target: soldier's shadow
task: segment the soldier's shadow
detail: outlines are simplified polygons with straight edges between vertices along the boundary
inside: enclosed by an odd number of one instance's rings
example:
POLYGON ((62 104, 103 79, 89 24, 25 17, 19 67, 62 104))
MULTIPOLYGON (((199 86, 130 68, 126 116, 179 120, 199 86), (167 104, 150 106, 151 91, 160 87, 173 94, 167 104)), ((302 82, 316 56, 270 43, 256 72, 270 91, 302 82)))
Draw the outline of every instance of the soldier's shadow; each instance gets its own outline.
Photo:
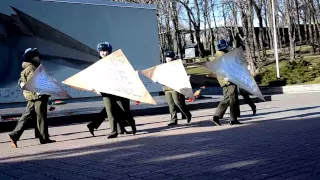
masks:
MULTIPOLYGON (((308 106, 310 107, 305 107, 297 108, 287 109, 276 111, 267 112, 259 113, 259 111, 256 112, 258 113, 254 116, 257 117, 265 115, 276 114, 284 112, 297 111, 301 111, 315 109, 320 107, 320 106, 308 106)), ((248 114, 246 115, 241 115, 242 118, 246 118, 251 116, 253 116, 248 114)), ((259 110, 258 108, 257 110, 259 110)))

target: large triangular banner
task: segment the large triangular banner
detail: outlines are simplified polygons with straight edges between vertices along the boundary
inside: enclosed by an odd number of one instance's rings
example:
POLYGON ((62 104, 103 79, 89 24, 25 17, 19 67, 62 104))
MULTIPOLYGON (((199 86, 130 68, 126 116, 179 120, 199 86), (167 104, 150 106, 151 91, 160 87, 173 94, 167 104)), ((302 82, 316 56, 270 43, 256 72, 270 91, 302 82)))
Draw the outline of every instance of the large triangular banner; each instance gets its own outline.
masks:
POLYGON ((22 88, 22 89, 48 95, 66 98, 71 98, 71 97, 62 87, 57 81, 48 75, 43 65, 41 63, 38 68, 36 70, 33 75, 22 88))
POLYGON ((131 65, 121 50, 118 50, 113 53, 102 59, 80 72, 62 82, 63 83, 75 88, 80 89, 91 91, 95 91, 97 93, 106 93, 134 100, 151 104, 156 104, 156 103, 145 87, 138 74, 131 65))
POLYGON ((247 68, 247 64, 245 58, 242 48, 238 48, 218 58, 212 62, 209 62, 205 63, 205 67, 209 69, 215 73, 219 76, 226 78, 231 82, 237 84, 240 88, 244 89, 254 95, 265 101, 265 100, 255 80, 251 75, 251 74, 247 68))
POLYGON ((152 67, 145 70, 141 71, 141 73, 155 82, 157 82, 161 84, 169 87, 186 96, 189 97, 193 98, 193 91, 190 83, 190 79, 187 74, 181 60, 177 60, 167 63, 163 64, 152 67))

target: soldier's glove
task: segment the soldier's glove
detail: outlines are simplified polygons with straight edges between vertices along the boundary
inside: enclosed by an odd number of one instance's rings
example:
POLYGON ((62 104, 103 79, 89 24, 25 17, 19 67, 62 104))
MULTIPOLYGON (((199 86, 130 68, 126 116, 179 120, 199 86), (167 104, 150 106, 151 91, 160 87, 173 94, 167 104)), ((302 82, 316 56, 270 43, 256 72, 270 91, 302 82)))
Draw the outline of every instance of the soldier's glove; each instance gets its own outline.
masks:
POLYGON ((22 88, 24 88, 22 87, 26 84, 22 82, 20 84, 21 89, 22 88))

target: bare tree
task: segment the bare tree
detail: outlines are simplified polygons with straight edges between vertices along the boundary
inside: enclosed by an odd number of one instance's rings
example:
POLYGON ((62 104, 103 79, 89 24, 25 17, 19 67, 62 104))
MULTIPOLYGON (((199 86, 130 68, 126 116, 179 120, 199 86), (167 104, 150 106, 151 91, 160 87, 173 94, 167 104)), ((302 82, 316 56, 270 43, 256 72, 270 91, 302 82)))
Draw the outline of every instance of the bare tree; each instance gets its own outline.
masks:
POLYGON ((200 8, 202 12, 203 20, 203 27, 204 25, 203 34, 203 38, 204 36, 203 40, 204 50, 206 50, 210 48, 208 35, 207 30, 208 19, 206 16, 207 16, 207 12, 205 8, 205 3, 206 3, 205 1, 207 0, 200 0, 200 4, 202 4, 201 8, 200 8))
POLYGON ((252 23, 247 21, 251 19, 252 11, 251 12, 252 5, 250 8, 248 3, 245 1, 238 0, 237 3, 241 10, 240 9, 241 14, 242 26, 244 34, 244 36, 245 36, 243 40, 245 44, 245 45, 247 60, 248 63, 251 68, 251 73, 253 73, 254 74, 256 69, 256 65, 254 61, 252 52, 251 50, 253 45, 252 40, 253 36, 252 33, 252 29, 250 23, 252 23))
POLYGON ((274 33, 275 35, 274 30, 273 20, 272 11, 272 0, 265 0, 265 7, 266 5, 265 9, 267 13, 268 19, 267 17, 269 26, 268 31, 268 33, 270 38, 269 39, 269 45, 271 49, 274 49, 273 38, 274 40, 274 33))
MULTIPOLYGON (((211 54, 212 56, 214 55, 216 51, 215 52, 214 38, 215 40, 214 36, 214 32, 213 29, 211 25, 211 18, 210 14, 211 10, 209 4, 209 0, 204 0, 203 5, 204 5, 203 9, 204 15, 204 20, 205 18, 207 23, 208 22, 209 31, 210 37, 209 35, 210 39, 209 37, 210 46, 209 44, 211 54)), ((212 0, 211 1, 212 3, 212 0)))
POLYGON ((317 42, 317 40, 319 37, 319 30, 320 30, 318 22, 316 20, 316 10, 314 5, 314 1, 313 0, 309 0, 309 3, 311 11, 310 14, 311 12, 312 23, 311 23, 313 27, 314 37, 315 48, 316 47, 317 47, 319 42, 317 42))
POLYGON ((274 33, 271 0, 175 0, 117 0, 121 2, 148 3, 156 5, 158 14, 158 24, 161 53, 166 49, 175 49, 182 58, 183 56, 183 47, 186 42, 186 38, 180 28, 182 25, 189 26, 190 42, 196 42, 201 57, 205 56, 205 50, 210 49, 212 56, 215 52, 215 39, 224 38, 227 34, 242 40, 246 50, 247 61, 252 68, 252 72, 255 72, 257 60, 266 59, 266 52, 265 43, 269 43, 269 47, 273 50, 273 36, 275 35, 278 40, 279 46, 290 52, 290 59, 292 62, 295 58, 295 41, 299 39, 300 44, 304 44, 303 39, 313 47, 313 52, 320 48, 317 48, 320 43, 320 4, 318 0, 275 0, 276 27, 276 32, 274 33), (255 19, 259 24, 259 30, 256 34, 254 25, 255 19), (241 19, 242 27, 242 31, 240 31, 238 20, 241 19), (223 22, 224 27, 216 27, 223 22), (205 27, 204 31, 200 30, 200 27, 205 27), (304 25, 300 29, 300 23, 304 25), (287 45, 289 38, 289 47, 287 45))
POLYGON ((179 22, 178 15, 177 2, 175 1, 170 1, 171 5, 170 12, 173 25, 174 29, 174 35, 177 47, 177 50, 180 56, 180 58, 183 58, 183 49, 182 44, 181 35, 179 27, 179 22))
POLYGON ((286 17, 288 28, 289 33, 290 49, 290 61, 294 61, 295 57, 295 30, 294 11, 293 0, 287 0, 285 1, 286 9, 286 17))
POLYGON ((316 47, 315 45, 316 41, 316 37, 315 39, 314 33, 312 29, 312 15, 310 1, 308 0, 304 0, 304 4, 306 7, 305 11, 306 21, 308 21, 308 27, 309 35, 309 39, 310 43, 313 48, 313 53, 317 52, 316 51, 316 47))
POLYGON ((197 41, 197 46, 201 57, 204 57, 204 51, 203 47, 201 43, 200 26, 201 21, 200 20, 200 9, 199 5, 198 0, 193 0, 194 4, 194 7, 191 7, 189 0, 179 0, 179 1, 185 8, 187 12, 189 18, 194 29, 196 41, 197 41), (195 8, 195 13, 194 11, 195 8))
POLYGON ((295 8, 296 12, 297 22, 298 26, 297 24, 298 35, 300 43, 300 44, 304 43, 302 42, 302 38, 300 26, 300 16, 299 5, 298 0, 294 0, 295 2, 295 8))
POLYGON ((265 34, 263 26, 262 13, 262 0, 258 0, 258 2, 254 1, 253 2, 253 3, 256 13, 257 16, 259 21, 259 41, 260 47, 262 51, 262 58, 264 58, 266 54, 266 51, 264 46, 265 34))
POLYGON ((306 42, 308 42, 308 38, 309 40, 308 35, 307 18, 307 15, 308 17, 307 12, 307 7, 304 3, 304 5, 302 5, 303 9, 303 14, 304 28, 304 37, 306 42))

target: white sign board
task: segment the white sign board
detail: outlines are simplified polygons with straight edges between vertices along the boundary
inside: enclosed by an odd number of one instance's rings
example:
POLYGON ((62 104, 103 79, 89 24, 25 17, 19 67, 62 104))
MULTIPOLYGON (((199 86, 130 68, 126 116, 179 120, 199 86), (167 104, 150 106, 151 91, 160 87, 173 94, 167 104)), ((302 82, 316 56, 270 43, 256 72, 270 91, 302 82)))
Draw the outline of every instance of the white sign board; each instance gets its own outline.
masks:
POLYGON ((121 50, 115 52, 100 60, 89 67, 69 78, 62 82, 63 83, 72 87, 79 89, 90 91, 94 91, 97 93, 107 93, 137 101, 143 102, 151 104, 157 104, 153 99, 140 79, 138 73, 133 68, 121 50))
POLYGON ((149 68, 145 70, 141 71, 141 73, 155 82, 157 82, 161 84, 169 87, 186 96, 189 97, 193 98, 193 91, 190 83, 190 79, 186 72, 182 62, 181 60, 176 60, 168 63, 163 64, 149 68))
POLYGON ((38 68, 36 70, 33 75, 22 88, 22 89, 35 92, 37 93, 66 98, 71 98, 71 97, 62 87, 57 81, 48 75, 43 65, 41 63, 38 68))
POLYGON ((247 64, 245 60, 244 52, 243 52, 242 48, 238 48, 220 57, 212 62, 206 62, 205 67, 209 69, 218 75, 228 79, 228 81, 229 81, 237 85, 241 88, 246 90, 247 91, 263 100, 265 100, 255 80, 251 75, 251 74, 247 68, 247 64))

